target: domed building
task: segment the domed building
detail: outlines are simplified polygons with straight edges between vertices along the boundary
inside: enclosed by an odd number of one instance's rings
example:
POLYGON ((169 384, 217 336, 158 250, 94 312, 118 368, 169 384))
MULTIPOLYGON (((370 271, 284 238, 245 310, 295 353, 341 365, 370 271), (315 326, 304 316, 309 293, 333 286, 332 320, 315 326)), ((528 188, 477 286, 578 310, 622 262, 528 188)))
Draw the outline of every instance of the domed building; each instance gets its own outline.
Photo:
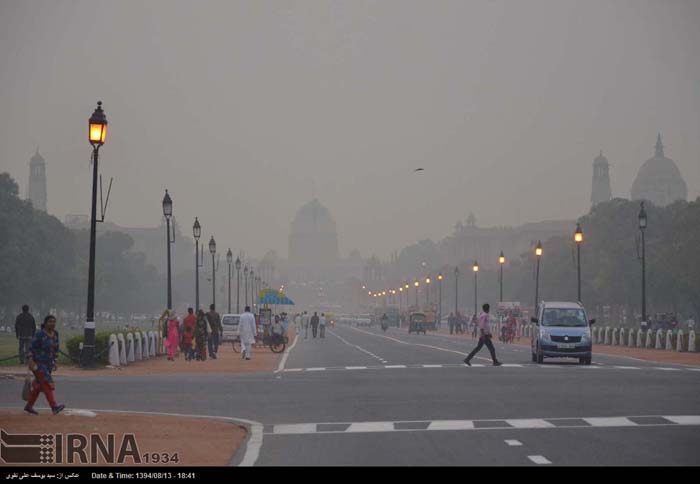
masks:
POLYGON ((299 276, 307 277, 317 277, 326 272, 333 269, 338 263, 339 255, 336 224, 328 209, 321 204, 318 200, 314 199, 303 206, 299 209, 291 225, 289 240, 289 263, 294 272, 299 276))
POLYGON ((657 140, 654 157, 646 161, 640 169, 631 189, 631 199, 636 200, 647 200, 658 206, 665 206, 679 200, 687 200, 687 186, 675 162, 664 155, 664 148, 659 134, 657 140))

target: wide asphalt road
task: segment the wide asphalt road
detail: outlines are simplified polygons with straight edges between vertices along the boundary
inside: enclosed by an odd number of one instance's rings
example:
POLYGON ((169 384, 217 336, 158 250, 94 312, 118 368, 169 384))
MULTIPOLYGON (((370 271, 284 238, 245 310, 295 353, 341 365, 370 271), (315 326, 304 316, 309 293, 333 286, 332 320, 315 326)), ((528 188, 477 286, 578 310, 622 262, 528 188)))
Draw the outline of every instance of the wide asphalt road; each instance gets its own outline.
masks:
MULTIPOLYGON (((432 335, 408 335, 404 329, 391 328, 386 334, 377 329, 340 326, 328 330, 325 339, 299 338, 277 373, 239 376, 66 377, 56 378, 59 396, 69 407, 167 412, 243 418, 263 423, 264 435, 257 465, 700 465, 700 369, 594 354, 594 364, 586 367, 569 360, 548 360, 542 365, 533 364, 527 347, 497 344, 497 353, 504 366, 493 367, 485 347, 469 368, 461 362, 475 341, 432 335)), ((21 380, 0 380, 0 406, 17 406, 21 380)))

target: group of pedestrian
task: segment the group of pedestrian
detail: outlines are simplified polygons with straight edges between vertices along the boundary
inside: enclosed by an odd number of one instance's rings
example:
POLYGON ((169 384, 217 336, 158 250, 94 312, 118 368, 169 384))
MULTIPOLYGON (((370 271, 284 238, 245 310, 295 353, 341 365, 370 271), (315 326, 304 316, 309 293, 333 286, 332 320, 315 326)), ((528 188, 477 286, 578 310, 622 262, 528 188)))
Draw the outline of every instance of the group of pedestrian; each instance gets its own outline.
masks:
POLYGON ((467 324, 466 318, 458 311, 455 313, 451 313, 448 317, 448 325, 450 334, 460 334, 464 333, 466 328, 467 324))
POLYGON ((39 415, 33 406, 42 392, 49 403, 53 414, 57 414, 63 410, 65 406, 56 402, 54 394, 55 384, 52 377, 52 373, 56 367, 56 362, 59 351, 59 335, 56 329, 56 318, 52 315, 46 315, 39 331, 36 330, 36 321, 29 311, 28 305, 23 305, 21 314, 17 316, 15 323, 16 336, 19 342, 19 358, 21 364, 27 364, 29 370, 34 377, 24 397, 27 402, 23 410, 32 415, 39 415))
POLYGON ((160 323, 165 341, 165 347, 168 360, 174 361, 179 349, 185 356, 186 361, 205 361, 208 357, 216 360, 223 329, 220 315, 215 309, 215 305, 211 304, 209 312, 205 313, 202 309, 198 310, 195 317, 194 309, 190 307, 186 309, 188 313, 181 324, 173 310, 165 310, 161 316, 160 323))
POLYGON ((322 339, 325 338, 325 334, 327 322, 327 319, 324 312, 319 316, 317 312, 313 312, 313 316, 309 316, 308 311, 303 311, 297 318, 299 328, 303 328, 304 332, 304 338, 308 340, 309 334, 309 328, 311 328, 312 338, 315 339, 318 337, 322 339))

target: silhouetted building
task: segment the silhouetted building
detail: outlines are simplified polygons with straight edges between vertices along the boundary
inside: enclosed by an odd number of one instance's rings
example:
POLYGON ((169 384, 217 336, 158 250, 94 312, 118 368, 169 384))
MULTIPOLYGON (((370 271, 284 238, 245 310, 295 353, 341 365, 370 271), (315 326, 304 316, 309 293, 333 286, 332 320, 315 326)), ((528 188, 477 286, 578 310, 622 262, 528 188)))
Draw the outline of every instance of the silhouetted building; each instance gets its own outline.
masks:
POLYGON ((609 201, 612 197, 609 170, 609 163, 606 157, 604 157, 601 150, 599 156, 594 160, 593 167, 593 172, 591 198, 591 205, 594 206, 600 203, 609 201))
POLYGON ((44 158, 39 154, 38 149, 29 162, 30 170, 27 197, 32 203, 35 209, 41 210, 45 212, 47 211, 47 191, 46 168, 46 164, 44 158))
POLYGON ((289 240, 289 252, 288 261, 294 277, 304 280, 317 279, 330 272, 336 268, 339 259, 338 238, 335 222, 327 208, 322 205, 318 200, 314 199, 303 206, 299 209, 291 225, 289 240))
POLYGON ((636 200, 647 200, 658 206, 665 206, 679 200, 687 200, 687 186, 675 162, 664 155, 664 148, 659 133, 655 149, 655 156, 644 163, 638 173, 631 190, 631 199, 636 200))

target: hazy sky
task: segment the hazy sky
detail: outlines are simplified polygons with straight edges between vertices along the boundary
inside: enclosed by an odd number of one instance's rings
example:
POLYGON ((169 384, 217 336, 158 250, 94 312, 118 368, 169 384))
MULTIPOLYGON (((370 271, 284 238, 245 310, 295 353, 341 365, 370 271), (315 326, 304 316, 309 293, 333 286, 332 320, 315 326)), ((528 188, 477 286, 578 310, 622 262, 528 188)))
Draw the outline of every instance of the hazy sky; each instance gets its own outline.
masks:
POLYGON ((116 178, 107 219, 125 226, 158 225, 164 188, 170 188, 176 217, 188 234, 195 215, 200 217, 205 239, 213 232, 219 245, 259 256, 269 247, 286 256, 290 222, 298 208, 315 194, 337 219, 342 255, 354 248, 381 256, 422 238, 439 239, 451 232, 455 222, 474 212, 480 225, 503 225, 580 216, 589 209, 592 162, 601 148, 610 161, 613 195, 627 197, 638 168, 653 154, 657 131, 662 131, 667 156, 677 161, 692 200, 700 194, 700 2, 692 0, 343 1, 136 1, 0 0, 0 171, 9 171, 25 194, 29 160, 38 144, 47 162, 49 212, 59 217, 89 213, 91 176, 86 121, 101 98, 109 121, 108 141, 101 151, 102 174, 116 178))

